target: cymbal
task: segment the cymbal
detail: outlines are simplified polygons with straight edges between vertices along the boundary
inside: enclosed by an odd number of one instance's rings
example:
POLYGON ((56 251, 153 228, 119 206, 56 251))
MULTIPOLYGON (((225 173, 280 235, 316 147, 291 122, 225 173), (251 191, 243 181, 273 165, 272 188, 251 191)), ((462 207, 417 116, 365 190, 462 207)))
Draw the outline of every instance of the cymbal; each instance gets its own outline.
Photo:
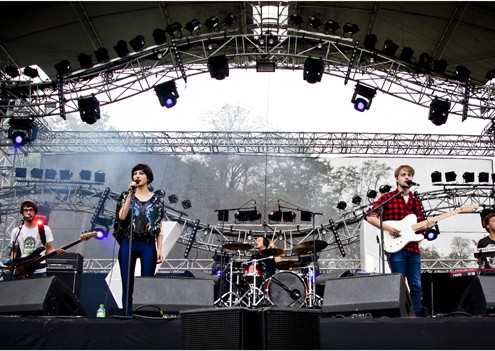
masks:
POLYGON ((276 256, 274 257, 286 255, 285 254, 285 252, 283 249, 275 248, 267 248, 269 249, 260 250, 260 254, 265 257, 272 256, 276 256))
POLYGON ((316 253, 322 250, 328 245, 326 241, 320 240, 316 240, 315 242, 311 241, 307 241, 296 245, 292 248, 292 252, 297 255, 305 254, 311 252, 315 249, 316 253))
POLYGON ((239 250, 244 251, 248 250, 253 249, 253 245, 245 243, 236 242, 232 242, 223 245, 223 249, 230 250, 239 250))
POLYGON ((288 261, 284 261, 276 262, 276 268, 277 268, 281 270, 287 270, 293 268, 298 268, 307 266, 307 264, 301 261, 297 260, 286 260, 288 261))

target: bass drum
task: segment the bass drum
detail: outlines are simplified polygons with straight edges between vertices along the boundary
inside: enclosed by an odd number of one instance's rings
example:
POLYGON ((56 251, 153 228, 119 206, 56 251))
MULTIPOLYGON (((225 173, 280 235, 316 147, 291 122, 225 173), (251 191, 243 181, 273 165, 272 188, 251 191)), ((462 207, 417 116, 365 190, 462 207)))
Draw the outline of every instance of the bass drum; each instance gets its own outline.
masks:
POLYGON ((265 283, 265 296, 271 304, 281 307, 299 308, 304 304, 307 290, 306 284, 304 283, 303 279, 293 272, 280 272, 267 279, 265 283))

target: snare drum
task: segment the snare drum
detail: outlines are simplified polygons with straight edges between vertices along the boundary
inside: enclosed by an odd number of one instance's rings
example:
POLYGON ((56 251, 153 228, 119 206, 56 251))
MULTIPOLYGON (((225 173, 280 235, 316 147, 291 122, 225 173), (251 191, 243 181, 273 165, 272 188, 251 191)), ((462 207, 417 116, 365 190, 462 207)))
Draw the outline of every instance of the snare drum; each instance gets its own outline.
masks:
POLYGON ((269 302, 276 306, 284 307, 299 308, 304 304, 307 290, 307 286, 301 277, 294 273, 289 271, 282 271, 267 279, 264 285, 265 291, 265 296, 269 302))
POLYGON ((262 284, 261 283, 263 279, 263 270, 262 263, 260 262, 250 262, 252 263, 247 263, 243 264, 243 276, 245 280, 249 283, 253 283, 256 277, 256 279, 257 285, 262 284))

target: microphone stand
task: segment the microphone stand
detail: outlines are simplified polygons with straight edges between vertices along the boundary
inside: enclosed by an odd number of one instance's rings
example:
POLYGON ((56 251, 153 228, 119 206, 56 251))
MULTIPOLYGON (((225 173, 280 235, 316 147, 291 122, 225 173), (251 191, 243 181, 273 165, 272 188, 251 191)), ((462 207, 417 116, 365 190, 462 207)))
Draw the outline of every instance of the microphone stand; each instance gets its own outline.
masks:
MULTIPOLYGON (((128 311, 130 300, 130 288, 131 266, 131 260, 133 240, 133 223, 132 223, 134 212, 134 208, 132 205, 135 200, 135 188, 131 188, 132 190, 128 196, 131 196, 130 205, 130 220, 131 218, 130 233, 128 253, 127 274, 126 295, 126 299, 124 308, 125 316, 128 316, 128 311)), ((131 317, 132 315, 132 305, 131 307, 131 317)))

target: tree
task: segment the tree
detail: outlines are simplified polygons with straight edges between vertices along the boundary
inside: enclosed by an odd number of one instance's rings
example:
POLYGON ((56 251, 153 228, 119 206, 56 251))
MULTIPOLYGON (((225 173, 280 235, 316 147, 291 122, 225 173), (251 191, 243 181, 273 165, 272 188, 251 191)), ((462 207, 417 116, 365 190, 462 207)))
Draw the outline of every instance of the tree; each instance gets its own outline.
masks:
POLYGON ((461 236, 455 236, 451 242, 451 247, 452 251, 448 254, 447 258, 452 259, 467 259, 471 258, 474 249, 472 244, 472 240, 460 237, 461 236))

